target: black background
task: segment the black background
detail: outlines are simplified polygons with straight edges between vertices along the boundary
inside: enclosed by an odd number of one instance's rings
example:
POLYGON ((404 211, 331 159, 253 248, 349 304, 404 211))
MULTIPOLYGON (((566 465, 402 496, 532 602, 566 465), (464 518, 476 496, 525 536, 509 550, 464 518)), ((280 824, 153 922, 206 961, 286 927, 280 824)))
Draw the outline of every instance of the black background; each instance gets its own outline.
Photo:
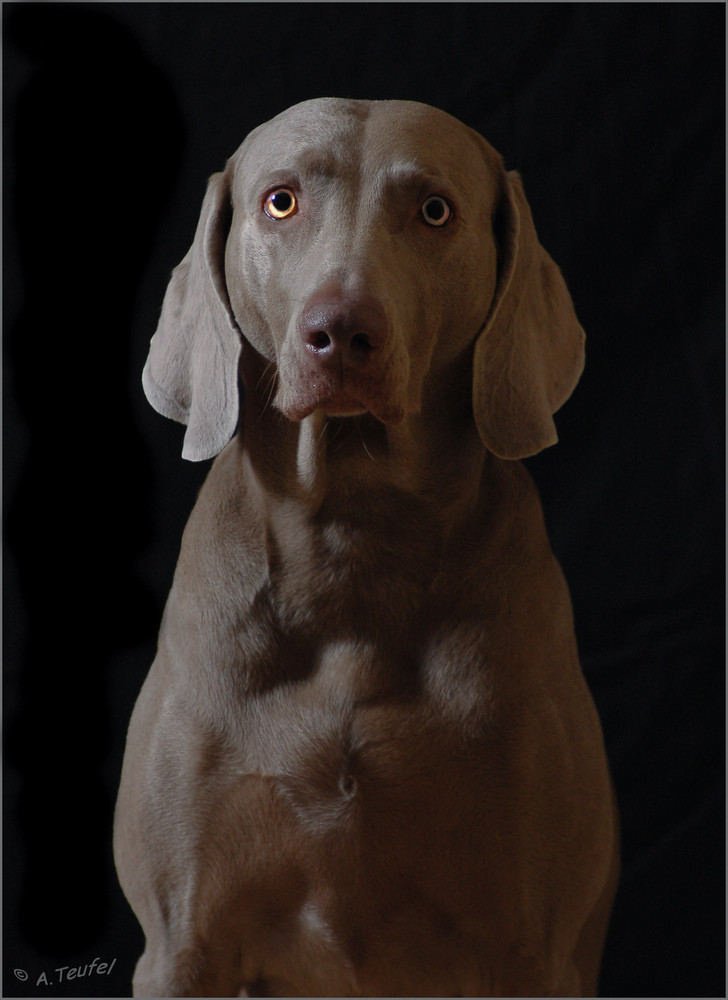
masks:
POLYGON ((182 530, 206 468, 180 460, 182 428, 155 415, 144 399, 139 379, 170 271, 191 243, 208 174, 220 169, 251 128, 301 99, 322 96, 416 99, 444 108, 484 134, 522 174, 542 242, 563 269, 587 335, 587 370, 575 394, 557 418, 561 443, 529 462, 542 494, 553 545, 570 581, 584 668, 601 713, 621 807, 625 868, 603 967, 603 994, 617 996, 724 996, 724 499, 724 8, 722 4, 112 4, 4 4, 4 413, 5 561, 4 996, 127 995, 142 936, 116 884, 111 856, 111 822, 126 723, 149 664, 182 530), (57 968, 82 966, 96 956, 115 965, 108 976, 60 983, 57 968))

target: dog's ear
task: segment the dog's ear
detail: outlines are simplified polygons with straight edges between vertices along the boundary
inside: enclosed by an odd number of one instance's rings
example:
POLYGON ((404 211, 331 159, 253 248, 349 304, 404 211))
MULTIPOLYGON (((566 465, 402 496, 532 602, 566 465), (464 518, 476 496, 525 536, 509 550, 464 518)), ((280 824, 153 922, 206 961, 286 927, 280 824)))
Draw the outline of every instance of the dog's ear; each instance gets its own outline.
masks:
POLYGON ((496 235, 499 245, 499 271, 496 289, 488 318, 475 346, 473 392, 474 415, 482 441, 491 452, 502 458, 517 459, 533 455, 558 440, 552 416, 567 399, 576 385, 584 367, 584 333, 576 317, 569 292, 557 266, 539 243, 520 177, 514 172, 503 172, 501 196, 496 219, 496 235))
POLYGON ((231 310, 224 277, 224 251, 231 210, 228 173, 219 173, 210 177, 192 247, 182 261, 174 270, 165 295, 158 327, 151 341, 149 354, 143 373, 143 386, 149 402, 161 414, 187 425, 182 454, 184 458, 195 461, 211 458, 224 448, 235 433, 238 417, 238 369, 242 339, 231 310))

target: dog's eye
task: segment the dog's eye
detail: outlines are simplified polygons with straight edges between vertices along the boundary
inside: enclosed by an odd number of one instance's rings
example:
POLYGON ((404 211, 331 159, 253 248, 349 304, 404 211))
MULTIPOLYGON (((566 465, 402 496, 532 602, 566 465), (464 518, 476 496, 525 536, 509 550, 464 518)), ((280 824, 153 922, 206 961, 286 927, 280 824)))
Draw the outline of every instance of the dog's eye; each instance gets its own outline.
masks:
POLYGON ((294 214, 297 210, 297 201, 293 192, 287 188, 280 188, 272 192, 266 197, 264 205, 264 211, 271 219, 278 220, 287 218, 294 214))
POLYGON ((437 227, 443 226, 448 221, 451 216, 451 209, 447 201, 442 196, 431 196, 422 204, 421 209, 422 214, 425 220, 429 225, 437 227))

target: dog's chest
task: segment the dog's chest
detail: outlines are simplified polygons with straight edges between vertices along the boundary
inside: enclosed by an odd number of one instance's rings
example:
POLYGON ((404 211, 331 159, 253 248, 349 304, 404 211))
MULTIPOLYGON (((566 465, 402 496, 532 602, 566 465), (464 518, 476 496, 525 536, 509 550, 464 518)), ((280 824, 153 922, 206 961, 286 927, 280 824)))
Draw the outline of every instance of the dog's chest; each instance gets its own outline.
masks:
POLYGON ((486 662, 485 642, 465 644, 465 628, 453 628, 447 636, 435 633, 419 647, 409 642, 380 644, 360 636, 323 640, 305 655, 305 663, 297 673, 293 668, 294 652, 286 656, 285 641, 274 652, 286 659, 293 676, 287 679, 282 676, 266 690, 245 696, 240 703, 241 758, 258 773, 276 777, 305 812, 336 803, 332 815, 367 788, 372 795, 400 784, 413 788, 427 772, 431 781, 449 758, 455 763, 460 747, 487 739, 494 705, 492 678, 486 662))
POLYGON ((407 527, 377 546, 351 525, 331 525, 316 535, 301 533, 271 563, 269 587, 256 614, 241 622, 237 642, 247 689, 241 700, 239 763, 241 771, 271 778, 296 819, 311 835, 378 824, 425 803, 458 781, 463 757, 491 766, 481 748, 492 728, 499 664, 494 661, 487 618, 463 621, 433 583, 439 552, 420 538, 416 544, 407 527))
MULTIPOLYGON (((322 962, 340 969, 356 969, 357 978, 386 960, 378 949, 416 947, 420 962, 433 960, 438 949, 461 946, 454 915, 479 911, 485 898, 492 899, 502 868, 495 857, 503 848, 489 830, 496 786, 504 780, 505 759, 498 759, 487 718, 488 692, 483 681, 472 678, 456 699, 428 677, 442 651, 433 648, 417 667, 409 683, 381 684, 376 652, 339 643, 326 647, 314 676, 296 685, 280 686, 251 700, 240 717, 241 738, 236 752, 227 758, 225 785, 216 816, 232 809, 241 846, 236 880, 240 888, 241 924, 256 923, 264 912, 281 912, 280 933, 287 935, 289 955, 299 948, 320 953, 322 962), (260 885, 272 870, 282 873, 281 880, 260 885), (372 683, 368 694, 361 685, 361 675, 368 675, 372 683), (355 700, 348 672, 358 675, 355 700)), ((273 962, 270 975, 287 979, 292 971, 273 962)))
MULTIPOLYGON (((486 669, 464 651, 459 661, 453 653, 452 635, 447 643, 433 640, 415 655, 411 650, 400 659, 360 639, 323 642, 308 676, 252 696, 241 705, 238 744, 232 758, 245 796, 245 780, 253 774, 263 779, 272 791, 283 823, 289 824, 299 844, 307 844, 314 855, 325 844, 367 852, 371 845, 385 841, 391 850, 400 850, 418 826, 433 828, 431 811, 450 801, 438 822, 455 836, 460 814, 472 817, 473 801, 461 792, 465 781, 477 795, 484 791, 494 765, 491 718, 493 702, 486 669)), ((370 858, 374 868, 382 859, 370 858)))

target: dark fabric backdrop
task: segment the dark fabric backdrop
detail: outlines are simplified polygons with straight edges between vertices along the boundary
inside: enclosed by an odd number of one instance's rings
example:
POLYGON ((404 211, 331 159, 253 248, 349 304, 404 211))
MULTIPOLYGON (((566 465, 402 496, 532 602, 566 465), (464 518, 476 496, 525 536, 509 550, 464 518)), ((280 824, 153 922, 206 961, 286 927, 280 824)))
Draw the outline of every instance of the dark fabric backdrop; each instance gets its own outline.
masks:
POLYGON ((156 415, 144 400, 139 378, 170 271, 190 245, 208 174, 220 168, 251 128, 299 100, 322 95, 414 99, 441 106, 484 134, 522 174, 542 242, 561 266, 587 333, 587 368, 579 388, 557 418, 561 442, 529 463, 540 487, 553 545, 570 581, 584 668, 600 709, 622 812, 624 871, 603 968, 603 994, 617 996, 724 996, 724 198, 724 6, 720 4, 52 4, 4 4, 4 411, 5 561, 4 996, 126 996, 142 937, 114 879, 110 827, 126 724, 149 663, 184 524, 206 469, 180 459, 182 429, 156 415), (81 967, 96 957, 113 968, 73 981, 60 969, 81 967))

